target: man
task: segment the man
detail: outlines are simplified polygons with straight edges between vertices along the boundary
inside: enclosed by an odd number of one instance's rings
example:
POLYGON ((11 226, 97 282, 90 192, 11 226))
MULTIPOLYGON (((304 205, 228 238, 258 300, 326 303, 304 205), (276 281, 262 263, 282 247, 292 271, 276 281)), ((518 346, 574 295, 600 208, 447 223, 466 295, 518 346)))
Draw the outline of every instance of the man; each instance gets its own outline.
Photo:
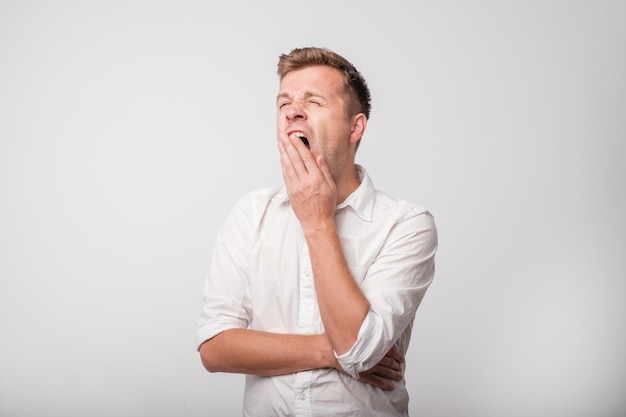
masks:
POLYGON ((203 293, 204 305, 198 321, 197 342, 203 364, 211 372, 246 373, 243 416, 408 416, 408 394, 404 384, 403 363, 416 310, 433 278, 437 236, 433 218, 423 207, 377 192, 363 167, 355 164, 355 153, 367 126, 370 110, 370 93, 365 81, 352 64, 336 53, 323 48, 299 48, 279 58, 280 89, 277 98, 277 135, 284 186, 250 192, 235 205, 218 233, 209 274, 203 293))

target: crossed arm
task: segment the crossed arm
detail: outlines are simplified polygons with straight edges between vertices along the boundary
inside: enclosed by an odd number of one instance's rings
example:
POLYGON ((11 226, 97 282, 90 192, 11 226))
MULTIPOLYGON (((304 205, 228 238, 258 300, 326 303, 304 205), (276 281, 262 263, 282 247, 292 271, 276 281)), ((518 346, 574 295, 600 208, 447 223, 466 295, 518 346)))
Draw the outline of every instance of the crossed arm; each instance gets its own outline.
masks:
MULTIPOLYGON (((204 342, 199 349, 203 365, 209 372, 220 372, 241 373, 265 376, 272 376, 321 368, 334 368, 341 372, 344 372, 334 356, 330 343, 326 335, 302 335, 280 334, 243 329, 229 329, 204 342)), ((360 375, 361 381, 385 390, 392 390, 393 386, 390 380, 401 381, 404 371, 404 355, 393 347, 378 364, 368 371, 360 375)))

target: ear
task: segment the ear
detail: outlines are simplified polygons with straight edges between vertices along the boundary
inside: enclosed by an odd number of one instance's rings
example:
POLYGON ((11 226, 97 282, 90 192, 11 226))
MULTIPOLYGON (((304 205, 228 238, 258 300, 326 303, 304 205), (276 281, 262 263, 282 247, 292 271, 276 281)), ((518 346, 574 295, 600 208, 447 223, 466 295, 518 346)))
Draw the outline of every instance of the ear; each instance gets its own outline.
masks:
POLYGON ((352 127, 350 136, 349 141, 351 143, 357 143, 362 137, 365 131, 367 124, 367 118, 363 113, 359 113, 352 117, 352 127))

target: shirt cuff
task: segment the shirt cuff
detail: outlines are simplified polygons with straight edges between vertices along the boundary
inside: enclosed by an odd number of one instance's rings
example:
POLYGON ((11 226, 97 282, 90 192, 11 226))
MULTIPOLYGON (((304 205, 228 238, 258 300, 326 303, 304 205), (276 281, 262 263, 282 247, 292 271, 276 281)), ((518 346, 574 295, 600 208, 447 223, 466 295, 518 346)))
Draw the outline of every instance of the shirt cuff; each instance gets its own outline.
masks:
POLYGON ((369 310, 360 328, 355 344, 351 347, 349 351, 341 355, 337 355, 335 351, 335 356, 342 368, 355 379, 358 379, 360 373, 370 369, 378 362, 370 363, 373 359, 378 358, 377 352, 380 348, 377 343, 371 342, 378 339, 372 336, 380 333, 378 330, 379 324, 372 310, 369 310))

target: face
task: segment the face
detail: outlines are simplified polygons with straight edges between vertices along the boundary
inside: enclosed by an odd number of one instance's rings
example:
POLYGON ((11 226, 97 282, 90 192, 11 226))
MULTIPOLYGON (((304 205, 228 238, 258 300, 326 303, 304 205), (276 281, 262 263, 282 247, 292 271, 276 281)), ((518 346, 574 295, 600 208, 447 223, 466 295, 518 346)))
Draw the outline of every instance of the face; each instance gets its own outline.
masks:
POLYGON ((281 82, 277 102, 277 135, 284 133, 289 136, 295 135, 300 137, 314 156, 323 155, 327 162, 334 180, 337 182, 344 170, 353 166, 355 145, 360 136, 355 141, 354 122, 355 118, 347 116, 346 105, 347 98, 343 90, 343 79, 341 73, 334 68, 323 66, 313 66, 289 72, 281 82))

